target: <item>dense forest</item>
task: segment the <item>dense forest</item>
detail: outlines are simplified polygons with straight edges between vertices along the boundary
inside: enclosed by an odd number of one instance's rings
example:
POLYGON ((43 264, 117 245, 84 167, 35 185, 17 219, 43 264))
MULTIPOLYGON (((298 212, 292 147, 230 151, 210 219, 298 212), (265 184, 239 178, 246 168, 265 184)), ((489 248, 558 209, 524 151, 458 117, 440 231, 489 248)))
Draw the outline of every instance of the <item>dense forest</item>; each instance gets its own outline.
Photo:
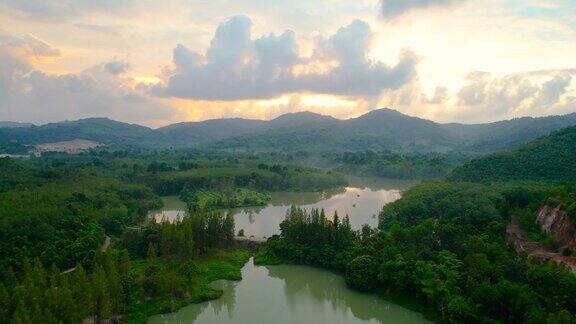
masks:
POLYGON ((516 149, 486 156, 475 159, 455 169, 450 179, 460 181, 503 180, 535 180, 558 181, 576 181, 576 175, 574 171, 576 167, 576 127, 570 127, 531 142, 516 149))
POLYGON ((433 305, 433 313, 438 314, 439 320, 452 322, 571 323, 576 312, 576 305, 572 297, 576 292, 576 277, 563 267, 529 260, 509 249, 505 241, 505 231, 508 215, 511 210, 526 208, 530 203, 540 203, 550 192, 532 186, 510 185, 491 186, 487 185, 443 183, 421 184, 407 191, 402 199, 385 207, 381 213, 379 228, 373 229, 366 226, 359 233, 351 230, 346 219, 340 220, 337 214, 329 221, 322 211, 306 212, 294 207, 281 226, 281 234, 270 239, 265 249, 255 259, 262 264, 287 262, 317 266, 338 271, 344 275, 349 286, 365 291, 377 292, 395 300, 413 299, 425 305, 433 305))
MULTIPOLYGON (((326 215, 322 209, 305 210, 297 206, 290 208, 279 229, 254 256, 255 264, 304 264, 339 272, 351 288, 373 293, 423 312, 429 318, 441 322, 574 323, 576 311, 576 277, 562 266, 515 251, 506 235, 512 218, 520 224, 528 239, 555 253, 572 257, 572 248, 560 248, 554 238, 536 223, 536 211, 543 206, 554 206, 576 220, 576 192, 573 179, 576 128, 567 128, 512 150, 472 159, 465 153, 412 153, 383 150, 350 151, 336 154, 304 151, 286 152, 229 152, 217 150, 131 149, 117 146, 101 147, 77 154, 48 153, 28 158, 0 158, 0 322, 17 323, 75 323, 88 319, 95 321, 144 322, 151 315, 173 311, 188 304, 218 298, 223 293, 208 284, 217 279, 241 280, 241 269, 250 255, 237 241, 233 217, 218 209, 267 205, 273 191, 322 191, 348 185, 343 173, 367 176, 412 179, 440 179, 449 174, 448 181, 427 181, 406 191, 401 199, 383 207, 377 228, 352 229, 348 215, 326 215), (189 217, 173 223, 148 221, 149 211, 159 208, 165 195, 176 195, 187 205, 189 217), (320 169, 307 166, 316 163, 336 169, 320 169)), ((15 153, 30 148, 10 141, 3 146, 15 153)))
POLYGON ((276 162, 285 159, 210 153, 165 151, 161 154, 155 151, 113 151, 101 149, 75 155, 52 153, 28 160, 0 158, 0 296, 1 309, 0 322, 27 323, 76 323, 89 318, 99 323, 108 320, 143 322, 150 315, 174 310, 190 303, 218 298, 222 292, 207 285, 217 279, 239 280, 241 268, 248 258, 247 251, 233 249, 234 219, 213 210, 218 208, 263 205, 270 199, 266 191, 275 189, 290 190, 313 190, 346 184, 341 176, 334 173, 276 162), (162 205, 159 195, 179 194, 188 205, 191 216, 176 223, 147 221, 149 211, 162 205))
POLYGON ((341 173, 363 176, 402 179, 441 179, 447 176, 457 166, 461 164, 468 159, 466 155, 455 153, 446 154, 434 153, 421 154, 416 153, 406 154, 401 154, 390 151, 364 151, 362 152, 344 152, 335 159, 334 163, 339 166, 335 169, 341 173))

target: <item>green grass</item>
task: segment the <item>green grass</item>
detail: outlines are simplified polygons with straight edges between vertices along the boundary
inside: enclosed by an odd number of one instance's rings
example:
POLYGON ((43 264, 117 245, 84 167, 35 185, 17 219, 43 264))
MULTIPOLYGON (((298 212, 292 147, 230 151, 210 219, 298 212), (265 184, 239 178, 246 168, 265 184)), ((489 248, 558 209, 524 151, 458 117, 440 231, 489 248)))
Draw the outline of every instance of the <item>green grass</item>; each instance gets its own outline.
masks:
POLYGON ((173 312, 182 307, 195 303, 199 303, 219 298, 223 292, 210 286, 211 282, 218 280, 242 280, 241 269, 247 261, 249 257, 247 250, 216 250, 201 259, 187 261, 176 258, 158 258, 154 260, 138 260, 133 263, 132 274, 137 282, 143 278, 147 269, 152 266, 161 268, 165 277, 173 279, 169 281, 181 283, 177 290, 185 292, 179 294, 169 293, 152 299, 141 296, 141 291, 132 296, 133 302, 128 311, 126 323, 144 323, 151 315, 173 312), (190 267, 185 266, 187 263, 190 267))

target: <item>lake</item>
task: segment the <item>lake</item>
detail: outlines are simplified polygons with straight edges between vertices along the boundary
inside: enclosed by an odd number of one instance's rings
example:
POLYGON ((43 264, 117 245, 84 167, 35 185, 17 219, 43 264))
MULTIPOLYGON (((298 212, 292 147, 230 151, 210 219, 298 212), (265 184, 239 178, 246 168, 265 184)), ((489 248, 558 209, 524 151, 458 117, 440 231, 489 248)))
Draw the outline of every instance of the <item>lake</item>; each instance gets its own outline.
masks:
POLYGON ((187 215, 187 211, 186 203, 180 200, 179 196, 167 196, 161 198, 163 202, 163 206, 162 209, 151 212, 151 218, 157 222, 161 222, 164 220, 171 222, 179 221, 180 220, 187 215))
MULTIPOLYGON (((213 286, 224 291, 222 298, 213 301, 189 305, 172 314, 158 315, 150 318, 148 323, 352 323, 429 323, 422 315, 386 301, 376 295, 362 293, 346 288, 343 277, 324 270, 303 266, 282 265, 278 266, 255 266, 251 259, 242 269, 243 280, 236 282, 223 280, 214 282, 213 286)), ((303 192, 279 192, 271 193, 271 200, 267 206, 226 210, 221 212, 234 214, 236 230, 244 229, 246 236, 268 237, 279 232, 279 225, 290 205, 297 205, 307 209, 316 208, 323 208, 330 219, 336 209, 342 217, 348 213, 352 227, 359 229, 365 224, 376 226, 378 222, 377 216, 383 205, 399 199, 402 191, 413 185, 413 181, 386 180, 348 177, 349 187, 319 193, 303 192)), ((157 222, 162 220, 175 221, 186 215, 185 204, 176 197, 163 197, 164 208, 151 214, 157 222)))
MULTIPOLYGON (((412 181, 351 177, 347 177, 348 187, 322 192, 274 192, 270 194, 271 200, 267 206, 240 208, 224 210, 223 212, 230 213, 234 216, 236 233, 243 228, 246 237, 253 236, 259 238, 272 236, 279 233, 279 225, 285 217, 287 211, 291 205, 297 205, 309 210, 313 208, 324 209, 328 218, 331 218, 336 210, 341 218, 348 214, 352 227, 359 230, 365 223, 375 227, 378 223, 378 214, 384 205, 400 198, 402 191, 416 183, 412 181)), ((153 216, 156 221, 166 220, 175 221, 186 215, 186 205, 174 196, 163 198, 164 206, 162 210, 154 212, 153 216)))
POLYGON ((430 323, 422 315, 386 301, 376 295, 361 293, 347 288, 342 277, 327 271, 304 266, 281 265, 277 266, 255 266, 251 259, 242 269, 242 280, 237 282, 221 280, 213 283, 213 287, 224 290, 222 297, 216 300, 187 306, 174 313, 154 316, 149 319, 148 323, 278 323, 389 323, 430 323))

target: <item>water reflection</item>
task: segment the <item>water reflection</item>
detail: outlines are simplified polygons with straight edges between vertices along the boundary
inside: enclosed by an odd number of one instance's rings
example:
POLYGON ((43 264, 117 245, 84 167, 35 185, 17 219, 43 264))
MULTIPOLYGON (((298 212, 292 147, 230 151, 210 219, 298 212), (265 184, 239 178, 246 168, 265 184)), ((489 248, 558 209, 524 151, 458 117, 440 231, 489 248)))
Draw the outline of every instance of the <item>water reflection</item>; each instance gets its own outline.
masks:
POLYGON ((271 194, 272 198, 267 206, 231 209, 226 211, 234 216, 237 231, 243 229, 246 236, 269 237, 279 232, 279 225, 285 217, 287 211, 291 205, 297 205, 309 210, 313 208, 324 209, 329 219, 337 211, 340 216, 349 215, 352 228, 359 229, 365 224, 376 226, 378 221, 376 217, 384 205, 400 198, 401 194, 401 189, 377 189, 353 187, 346 187, 335 191, 316 193, 275 192, 271 194))
POLYGON ((154 221, 158 223, 164 221, 168 221, 172 223, 179 221, 188 215, 187 210, 186 204, 177 196, 167 196, 161 198, 163 203, 162 209, 150 212, 150 216, 154 221))
POLYGON ((151 317, 148 323, 301 323, 427 323, 422 315, 390 303, 375 295, 360 293, 347 289, 341 277, 327 271, 301 266, 270 266, 266 267, 256 266, 250 261, 242 268, 243 280, 239 282, 218 281, 213 284, 214 288, 223 289, 223 296, 217 300, 188 306, 175 313, 151 317))
MULTIPOLYGON (((269 204, 265 206, 238 208, 220 211, 224 213, 230 213, 234 217, 237 231, 243 229, 246 236, 263 237, 269 237, 279 232, 279 225, 285 217, 287 211, 291 205, 297 205, 309 210, 313 208, 324 209, 330 219, 336 210, 340 216, 349 215, 352 228, 359 229, 365 224, 376 226, 378 222, 377 216, 383 206, 400 198, 403 190, 413 185, 413 181, 348 177, 349 187, 330 190, 322 192, 272 192, 269 204)), ((157 222, 167 220, 172 222, 177 221, 186 216, 186 205, 177 196, 163 197, 164 205, 162 210, 152 213, 152 218, 157 222)))

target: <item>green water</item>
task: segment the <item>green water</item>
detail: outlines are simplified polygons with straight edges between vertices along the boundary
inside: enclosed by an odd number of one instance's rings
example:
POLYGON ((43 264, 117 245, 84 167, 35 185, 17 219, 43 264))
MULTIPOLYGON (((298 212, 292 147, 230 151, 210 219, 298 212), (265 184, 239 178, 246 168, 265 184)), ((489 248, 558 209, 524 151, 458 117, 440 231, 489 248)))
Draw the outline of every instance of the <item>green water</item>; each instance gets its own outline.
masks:
POLYGON ((165 220, 171 222, 175 222, 180 220, 187 215, 186 209, 186 203, 180 200, 179 196, 165 196, 167 197, 162 197, 163 205, 162 209, 150 212, 150 217, 157 222, 161 222, 165 220))
POLYGON ((361 293, 348 289, 340 276, 327 271, 309 267, 285 265, 277 266, 254 266, 251 259, 242 270, 243 279, 239 282, 223 281, 214 282, 213 286, 224 291, 223 296, 217 300, 187 306, 172 314, 158 315, 150 318, 148 323, 273 323, 277 324, 294 323, 429 323, 422 315, 386 301, 376 295, 361 293))
MULTIPOLYGON (((378 222, 378 214, 384 205, 400 198, 402 191, 413 185, 414 181, 408 181, 370 178, 348 177, 349 187, 342 188, 321 192, 270 192, 271 200, 268 205, 264 206, 230 209, 221 211, 225 213, 230 213, 234 216, 236 233, 242 228, 246 236, 259 238, 268 237, 279 233, 279 225, 285 217, 286 211, 293 205, 300 206, 308 210, 315 208, 324 209, 328 218, 332 218, 336 210, 340 216, 349 215, 351 224, 354 229, 360 229, 365 223, 375 227, 378 222)), ((150 216, 158 222, 164 219, 173 222, 186 216, 186 205, 176 196, 163 197, 164 207, 160 210, 152 212, 150 216)))
POLYGON ((271 202, 266 206, 232 209, 227 211, 234 216, 236 231, 243 229, 246 236, 263 237, 268 237, 279 233, 279 225, 285 217, 286 211, 293 205, 300 206, 308 210, 315 208, 324 209, 329 219, 337 211, 340 216, 349 215, 351 224, 354 229, 360 229, 365 223, 374 227, 378 224, 378 215, 383 206, 400 198, 402 191, 412 186, 414 182, 407 181, 350 177, 348 181, 350 185, 344 188, 319 193, 309 192, 277 192, 271 193, 271 202))

